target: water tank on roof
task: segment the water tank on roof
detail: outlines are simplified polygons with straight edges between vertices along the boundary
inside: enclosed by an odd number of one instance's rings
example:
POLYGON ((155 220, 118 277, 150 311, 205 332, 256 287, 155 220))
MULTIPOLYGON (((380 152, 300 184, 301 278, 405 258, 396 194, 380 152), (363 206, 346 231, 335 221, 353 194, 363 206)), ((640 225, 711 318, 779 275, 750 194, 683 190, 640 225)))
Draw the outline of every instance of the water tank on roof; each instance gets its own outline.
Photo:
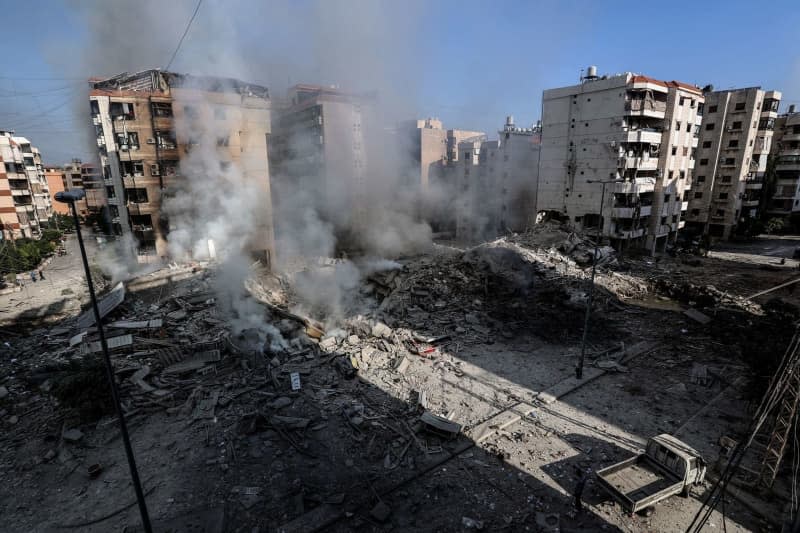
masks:
POLYGON ((506 118, 506 125, 509 126, 513 126, 514 124, 514 119, 513 115, 508 115, 506 118))
POLYGON ((791 105, 789 105, 788 112, 790 114, 796 113, 795 112, 795 105, 793 104, 791 105))
POLYGON ((593 80, 597 79, 597 67, 593 65, 587 68, 587 73, 585 77, 585 79, 589 80, 593 80))

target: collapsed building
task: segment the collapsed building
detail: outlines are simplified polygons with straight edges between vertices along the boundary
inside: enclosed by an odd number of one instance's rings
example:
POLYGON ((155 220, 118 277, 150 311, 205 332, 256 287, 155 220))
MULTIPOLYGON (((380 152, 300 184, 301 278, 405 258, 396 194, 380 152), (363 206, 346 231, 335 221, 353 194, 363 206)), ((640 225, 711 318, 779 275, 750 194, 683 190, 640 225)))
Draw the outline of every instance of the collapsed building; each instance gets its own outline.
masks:
MULTIPOLYGON (((211 162, 218 163, 218 173, 233 171, 240 173, 244 181, 258 185, 260 210, 252 215, 252 236, 248 248, 269 263, 274 252, 267 143, 271 129, 269 91, 265 87, 233 79, 191 76, 152 69, 132 74, 124 73, 110 78, 92 80, 90 95, 91 115, 100 158, 113 230, 118 235, 134 236, 136 256, 139 262, 153 262, 168 255, 169 234, 176 229, 163 209, 163 203, 184 181, 200 178, 189 174, 182 164, 193 154, 200 159, 204 156, 197 151, 207 151, 211 162)), ((206 192, 223 196, 227 194, 221 181, 219 190, 206 192)), ((212 241, 205 252, 214 255, 214 245, 212 241)))
POLYGON ((541 213, 553 213, 568 219, 576 228, 598 228, 616 247, 643 246, 652 251, 665 248, 668 242, 677 239, 678 230, 684 226, 683 214, 688 208, 686 193, 691 185, 704 99, 703 93, 698 87, 675 81, 663 81, 630 73, 599 77, 595 67, 590 67, 579 85, 546 90, 543 94, 542 138, 536 209, 541 213), (601 206, 602 189, 599 181, 621 181, 609 185, 601 206))

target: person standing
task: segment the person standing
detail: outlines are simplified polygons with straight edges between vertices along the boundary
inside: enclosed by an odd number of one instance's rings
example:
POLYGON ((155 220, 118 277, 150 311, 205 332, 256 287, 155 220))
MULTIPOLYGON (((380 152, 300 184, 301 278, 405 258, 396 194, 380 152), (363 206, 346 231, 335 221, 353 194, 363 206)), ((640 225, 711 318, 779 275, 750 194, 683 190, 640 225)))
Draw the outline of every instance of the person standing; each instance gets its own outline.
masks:
POLYGON ((44 277, 43 270, 41 269, 38 270, 39 279, 41 280, 45 280, 45 275, 44 277))
POLYGON ((34 270, 33 269, 30 273, 31 280, 35 283, 37 280, 36 271, 34 270))

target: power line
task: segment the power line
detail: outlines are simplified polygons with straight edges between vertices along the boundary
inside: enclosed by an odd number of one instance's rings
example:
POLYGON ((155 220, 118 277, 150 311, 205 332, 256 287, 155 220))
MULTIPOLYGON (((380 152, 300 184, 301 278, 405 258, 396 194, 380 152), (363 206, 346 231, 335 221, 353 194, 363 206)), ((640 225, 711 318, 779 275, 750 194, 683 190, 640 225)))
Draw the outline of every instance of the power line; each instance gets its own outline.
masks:
POLYGON ((177 54, 180 49, 183 42, 197 14, 202 3, 202 0, 198 0, 196 7, 184 31, 172 56, 164 70, 169 70, 169 69, 177 54))

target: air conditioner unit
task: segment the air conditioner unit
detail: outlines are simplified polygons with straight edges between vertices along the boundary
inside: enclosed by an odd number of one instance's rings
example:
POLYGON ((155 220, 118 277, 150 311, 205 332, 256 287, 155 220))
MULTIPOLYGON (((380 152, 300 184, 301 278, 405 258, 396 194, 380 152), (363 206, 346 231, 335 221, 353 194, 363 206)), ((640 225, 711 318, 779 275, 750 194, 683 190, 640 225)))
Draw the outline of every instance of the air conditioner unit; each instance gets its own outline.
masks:
POLYGON ((146 141, 147 144, 155 144, 155 142, 156 142, 154 138, 148 138, 146 141))

